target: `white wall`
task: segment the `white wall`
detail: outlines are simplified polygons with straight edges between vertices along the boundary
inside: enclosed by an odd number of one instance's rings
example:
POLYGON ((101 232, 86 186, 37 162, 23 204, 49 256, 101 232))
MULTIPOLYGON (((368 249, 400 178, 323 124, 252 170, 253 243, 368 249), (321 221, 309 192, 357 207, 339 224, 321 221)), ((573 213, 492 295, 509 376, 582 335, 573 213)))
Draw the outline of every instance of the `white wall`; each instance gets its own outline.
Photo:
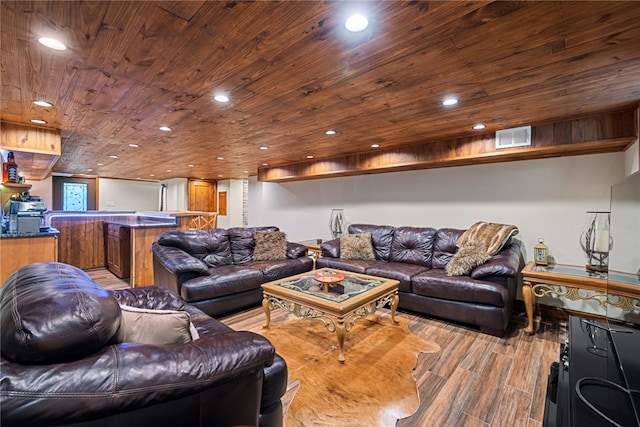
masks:
POLYGON ((276 225, 286 232, 289 240, 295 241, 319 238, 330 239, 329 216, 332 208, 344 208, 346 223, 360 223, 461 228, 465 229, 478 220, 518 225, 520 231, 517 237, 524 242, 526 259, 531 260, 533 244, 543 237, 557 263, 581 265, 586 261, 577 241, 587 222, 586 211, 609 210, 611 185, 624 179, 625 153, 602 154, 491 164, 313 180, 288 183, 262 183, 251 177, 249 192, 249 226, 276 225))
POLYGON ((640 142, 637 141, 629 147, 625 152, 625 176, 628 176, 640 170, 640 142))
POLYGON ((188 182, 187 178, 177 178, 166 180, 161 182, 161 185, 166 183, 164 210, 167 211, 186 211, 188 208, 188 182))
POLYGON ((127 211, 131 210, 142 211, 155 211, 159 210, 160 198, 160 183, 158 182, 98 178, 98 203, 97 210, 108 211, 127 211))
POLYGON ((49 210, 51 210, 53 205, 52 182, 52 177, 50 174, 49 177, 39 181, 31 180, 26 183, 32 186, 29 191, 30 195, 39 196, 49 210))

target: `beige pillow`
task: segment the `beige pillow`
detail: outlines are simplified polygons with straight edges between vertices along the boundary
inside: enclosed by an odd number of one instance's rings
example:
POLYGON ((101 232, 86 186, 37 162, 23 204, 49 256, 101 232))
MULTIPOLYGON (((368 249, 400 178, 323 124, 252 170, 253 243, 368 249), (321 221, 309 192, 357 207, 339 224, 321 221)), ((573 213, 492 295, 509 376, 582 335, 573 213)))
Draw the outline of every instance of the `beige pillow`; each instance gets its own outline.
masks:
POLYGON ((449 276, 459 276, 468 275, 475 267, 484 263, 492 257, 487 252, 486 246, 483 243, 475 241, 470 241, 460 247, 456 253, 445 267, 446 274, 449 276))
POLYGON ((254 236, 255 246, 253 254, 253 261, 262 261, 281 260, 287 258, 286 253, 287 245, 285 232, 279 231, 275 231, 271 232, 263 231, 255 231, 254 236))
POLYGON ((340 237, 340 259, 361 260, 374 260, 375 258, 371 240, 371 232, 364 232, 366 233, 347 234, 340 237))
POLYGON ((159 345, 183 343, 187 343, 199 338, 198 332, 192 323, 189 313, 185 311, 163 310, 153 310, 121 305, 121 325, 116 337, 116 342, 127 342, 159 345))

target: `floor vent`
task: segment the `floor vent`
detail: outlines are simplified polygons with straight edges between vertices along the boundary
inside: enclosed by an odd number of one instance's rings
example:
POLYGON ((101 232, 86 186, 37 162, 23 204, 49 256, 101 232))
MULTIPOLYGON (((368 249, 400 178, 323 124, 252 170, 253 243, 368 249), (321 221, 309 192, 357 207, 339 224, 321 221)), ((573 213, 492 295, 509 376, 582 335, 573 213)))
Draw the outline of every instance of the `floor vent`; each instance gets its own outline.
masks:
POLYGON ((520 127, 507 129, 496 131, 496 149, 509 148, 521 146, 527 146, 531 145, 531 126, 520 127))

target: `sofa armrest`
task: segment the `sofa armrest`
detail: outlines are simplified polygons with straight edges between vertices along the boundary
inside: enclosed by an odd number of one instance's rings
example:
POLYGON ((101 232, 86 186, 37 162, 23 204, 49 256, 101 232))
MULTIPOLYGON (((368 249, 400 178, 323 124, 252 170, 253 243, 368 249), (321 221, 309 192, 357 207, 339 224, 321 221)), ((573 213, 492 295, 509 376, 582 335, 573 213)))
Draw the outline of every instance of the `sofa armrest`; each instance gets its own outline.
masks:
POLYGON ((133 307, 157 310, 185 310, 185 302, 175 293, 166 288, 155 286, 145 286, 147 287, 112 290, 110 292, 120 305, 125 305, 133 307))
POLYGON ((292 242, 287 242, 287 248, 286 250, 287 258, 294 259, 302 257, 307 256, 308 252, 307 248, 303 245, 298 243, 292 242))
MULTIPOLYGON (((97 353, 72 363, 40 365, 19 365, 2 359, 3 377, 8 378, 0 394, 2 405, 2 421, 8 425, 41 425, 66 424, 70 421, 80 422, 144 408, 150 404, 171 401, 215 387, 232 387, 237 379, 249 375, 262 377, 261 371, 273 362, 275 351, 267 339, 251 332, 233 331, 199 339, 186 344, 158 346, 126 343, 107 346, 97 353)), ((256 401, 256 413, 259 405, 256 401)))
POLYGON ((321 243, 322 257, 340 258, 340 239, 335 239, 327 241, 321 243))
POLYGON ((485 263, 475 268, 470 274, 471 278, 476 279, 484 278, 488 276, 495 276, 516 277, 524 265, 521 249, 521 243, 517 240, 513 240, 511 245, 505 247, 485 263))
POLYGON ((197 275, 209 275, 209 268, 204 262, 199 259, 176 247, 159 245, 161 244, 156 242, 152 244, 152 251, 155 258, 168 270, 176 276, 185 273, 193 273, 197 275))

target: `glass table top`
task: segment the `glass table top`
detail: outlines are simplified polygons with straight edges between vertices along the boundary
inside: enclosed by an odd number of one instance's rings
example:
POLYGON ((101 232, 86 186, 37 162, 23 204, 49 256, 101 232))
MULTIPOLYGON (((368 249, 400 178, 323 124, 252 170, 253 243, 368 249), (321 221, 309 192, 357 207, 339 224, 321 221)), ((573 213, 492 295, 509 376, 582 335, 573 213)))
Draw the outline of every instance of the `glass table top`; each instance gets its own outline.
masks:
POLYGON ((532 268, 533 271, 542 272, 546 272, 569 276, 587 278, 607 280, 613 282, 635 285, 640 285, 640 278, 636 275, 622 272, 610 271, 608 273, 602 272, 596 272, 587 270, 585 266, 574 266, 568 265, 557 264, 548 266, 538 265, 534 265, 532 268))
POLYGON ((273 283, 273 285, 281 287, 335 302, 341 302, 346 301, 365 292, 376 288, 388 282, 388 279, 372 277, 368 278, 350 274, 345 271, 345 278, 341 281, 337 283, 329 285, 327 292, 323 291, 323 284, 314 279, 314 270, 307 275, 289 279, 284 279, 273 283))

